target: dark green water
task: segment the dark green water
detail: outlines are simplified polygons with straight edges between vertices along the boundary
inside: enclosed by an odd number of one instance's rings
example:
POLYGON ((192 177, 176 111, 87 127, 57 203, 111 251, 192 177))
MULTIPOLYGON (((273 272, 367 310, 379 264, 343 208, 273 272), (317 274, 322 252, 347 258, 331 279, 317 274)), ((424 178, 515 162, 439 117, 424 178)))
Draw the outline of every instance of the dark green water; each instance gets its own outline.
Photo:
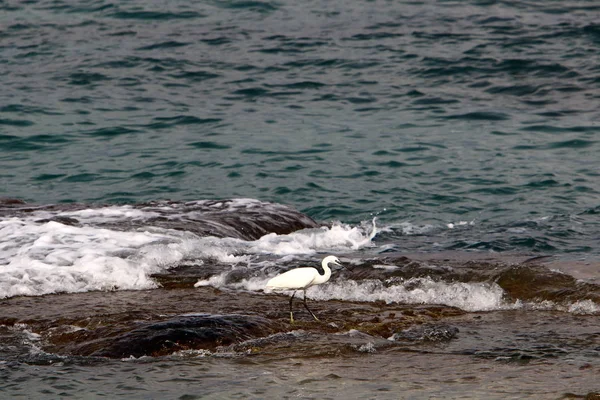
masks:
POLYGON ((168 198, 177 200, 246 197, 289 204, 320 220, 339 219, 353 224, 376 215, 388 223, 408 222, 418 226, 475 221, 477 233, 534 225, 534 232, 521 238, 536 243, 486 243, 490 248, 533 247, 556 251, 595 252, 590 237, 600 234, 598 160, 600 70, 597 56, 600 43, 599 6, 592 1, 547 2, 441 1, 411 2, 306 2, 216 1, 186 2, 29 1, 1 4, 0 187, 3 195, 41 203, 68 202, 135 202, 168 198))
MULTIPOLYGON (((522 252, 588 262, 585 277, 596 281, 593 263, 599 259, 600 215, 600 5, 595 1, 322 1, 88 1, 0 1, 0 197, 47 205, 54 203, 131 204, 168 199, 179 201, 245 198, 290 205, 319 222, 336 221, 365 228, 377 216, 376 249, 351 253, 354 237, 345 248, 349 258, 400 252, 435 253, 439 251, 522 252)), ((515 369, 481 362, 480 381, 464 381, 468 366, 455 375, 453 360, 439 368, 453 388, 428 379, 421 386, 377 375, 388 359, 379 357, 367 383, 352 377, 342 393, 359 393, 365 398, 386 385, 393 399, 401 392, 459 397, 466 392, 475 398, 556 398, 567 386, 554 383, 552 365, 536 383, 536 368, 528 368, 512 392, 509 384, 515 369), (502 389, 484 386, 500 376, 502 389)), ((94 366, 61 364, 59 370, 23 364, 14 368, 0 360, 0 375, 34 383, 27 394, 27 385, 5 386, 6 394, 41 395, 48 380, 54 385, 48 394, 100 395, 148 398, 143 387, 152 387, 162 372, 161 361, 136 364, 101 364, 108 382, 122 375, 119 389, 104 391, 102 381, 87 394, 85 382, 99 370, 94 366), (63 387, 58 374, 73 373, 77 381, 63 387), (137 387, 134 381, 152 376, 137 387)), ((330 375, 315 377, 309 365, 295 381, 287 360, 252 367, 211 359, 207 369, 215 371, 209 388, 179 392, 219 398, 219 386, 233 385, 227 396, 321 397, 331 393, 330 375), (319 383, 312 392, 303 375, 319 383), (288 379, 293 389, 281 389, 288 379)), ((10 212, 3 214, 2 268, 12 264, 21 246, 38 241, 38 221, 16 221, 10 212)), ((557 364, 562 377, 581 366, 578 393, 593 391, 594 368, 576 365, 568 357, 557 364)), ((87 254, 106 244, 96 230, 87 243, 78 231, 67 237, 87 254)), ((164 362, 170 374, 179 366, 194 374, 196 361, 164 362)), ((421 368, 435 358, 412 353, 406 366, 421 368)), ((597 360, 598 346, 586 343, 585 363, 597 360)), ((175 393, 180 378, 169 375, 167 393, 175 393)), ((332 366, 341 376, 346 367, 339 359, 332 366)), ((61 253, 49 263, 58 270, 62 267, 61 253)), ((114 241, 137 249, 129 237, 114 241)), ((320 252, 337 248, 325 240, 320 252)), ((577 333, 578 322, 565 323, 577 333)), ((79 213, 84 231, 87 216, 79 213)))

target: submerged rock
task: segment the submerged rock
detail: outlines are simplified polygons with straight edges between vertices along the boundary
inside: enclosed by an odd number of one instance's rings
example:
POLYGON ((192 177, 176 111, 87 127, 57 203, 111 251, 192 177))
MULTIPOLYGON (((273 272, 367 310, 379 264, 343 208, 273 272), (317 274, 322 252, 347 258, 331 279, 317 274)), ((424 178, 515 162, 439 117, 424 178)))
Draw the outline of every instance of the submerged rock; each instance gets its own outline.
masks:
POLYGON ((422 326, 416 326, 394 333, 390 339, 394 341, 424 342, 432 343, 447 342, 455 338, 460 331, 457 327, 446 325, 426 325, 422 326))
POLYGON ((202 349, 213 350, 218 347, 229 345, 256 337, 260 337, 272 334, 275 330, 272 322, 262 317, 245 315, 222 315, 199 314, 179 316, 165 321, 145 324, 130 331, 111 337, 100 339, 96 339, 81 345, 76 353, 80 355, 120 358, 148 356, 158 356, 170 354, 176 351, 192 349, 202 349))
POLYGON ((505 269, 499 273, 495 279, 498 284, 514 299, 529 301, 534 300, 548 300, 558 303, 582 301, 590 300, 596 302, 600 302, 600 289, 598 285, 580 280, 572 276, 549 268, 541 265, 516 265, 505 269))
MULTIPOLYGON (((115 230, 133 230, 150 226, 181 231, 190 232, 201 237, 212 236, 221 238, 228 237, 246 240, 255 240, 269 233, 281 235, 308 228, 316 228, 321 226, 310 217, 286 205, 261 201, 253 199, 228 199, 224 200, 203 200, 187 202, 157 201, 121 206, 122 209, 142 211, 145 215, 135 213, 130 217, 123 214, 117 218, 85 222, 95 226, 115 230)), ((42 223, 53 221, 68 225, 76 226, 80 222, 70 214, 85 210, 91 210, 102 216, 105 209, 119 207, 114 205, 94 205, 79 203, 40 205, 29 204, 16 199, 0 199, 0 217, 15 217, 43 212, 44 217, 35 222, 42 223)))

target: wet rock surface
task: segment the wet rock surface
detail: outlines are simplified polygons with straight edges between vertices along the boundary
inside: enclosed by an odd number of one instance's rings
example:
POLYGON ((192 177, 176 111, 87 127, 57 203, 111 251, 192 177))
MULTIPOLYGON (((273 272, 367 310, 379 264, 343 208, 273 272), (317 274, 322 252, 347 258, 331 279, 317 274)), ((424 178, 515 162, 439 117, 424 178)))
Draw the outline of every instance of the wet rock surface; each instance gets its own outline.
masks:
POLYGON ((357 350, 362 345, 369 342, 391 343, 385 339, 396 331, 418 324, 464 314, 462 310, 439 306, 388 305, 382 302, 371 304, 335 301, 312 302, 311 307, 322 321, 316 321, 299 305, 295 309, 296 323, 289 324, 288 297, 284 295, 267 295, 259 293, 230 292, 206 288, 164 289, 140 292, 97 292, 3 299, 0 325, 24 327, 39 337, 38 346, 49 353, 67 356, 94 356, 118 358, 165 355, 184 350, 207 350, 211 351, 257 353, 263 352, 292 354, 307 356, 357 350), (346 334, 359 331, 364 338, 346 334), (315 346, 315 342, 323 341, 323 347, 315 346))
MULTIPOLYGON (((155 277, 162 287, 155 290, 95 292, 50 295, 34 297, 16 297, 0 300, 0 336, 4 345, 0 349, 5 359, 32 362, 32 346, 48 354, 41 362, 53 361, 55 357, 114 358, 161 357, 176 353, 205 351, 211 354, 278 357, 314 357, 386 351, 393 348, 408 351, 422 351, 423 346, 442 346, 458 354, 472 354, 482 357, 534 360, 562 356, 566 342, 576 352, 591 348, 598 335, 590 318, 555 312, 548 313, 520 311, 470 312, 444 305, 328 300, 310 300, 310 306, 321 321, 314 321, 299 302, 294 304, 295 324, 289 324, 288 295, 214 288, 209 286, 194 288, 194 282, 205 277, 201 271, 214 271, 205 263, 201 268, 195 266, 183 267, 155 277), (531 344, 524 345, 525 340, 502 341, 532 325, 531 344), (580 336, 568 332, 542 337, 536 333, 553 329, 556 333, 564 326, 577 327, 580 336), (503 329, 510 329, 506 333, 496 335, 503 329), (574 325, 573 320, 578 318, 582 320, 574 325)), ((525 280, 520 284, 511 274, 544 267, 510 262, 480 265, 481 261, 450 260, 431 262, 403 256, 378 260, 376 265, 397 267, 384 270, 390 279, 415 276, 420 269, 428 276, 437 271, 439 280, 464 279, 497 282, 512 296, 532 281, 525 280)), ((339 273, 338 279, 369 279, 369 273, 375 269, 373 260, 349 266, 339 273)), ((542 293, 551 283, 531 288, 532 293, 542 293)), ((564 276, 548 270, 549 275, 557 274, 564 289, 564 276)), ((574 288, 582 283, 569 279, 574 288)))
POLYGON ((395 333, 391 338, 395 341, 400 342, 400 341, 417 342, 429 342, 433 343, 450 341, 460 332, 458 327, 447 325, 440 325, 424 324, 426 325, 413 327, 395 333))
POLYGON ((224 346, 241 341, 264 336, 274 332, 275 328, 271 322, 262 317, 245 315, 191 315, 179 316, 160 322, 146 323, 132 330, 114 336, 86 342, 75 350, 75 354, 116 358, 168 355, 176 351, 195 349, 202 349, 213 350, 219 346, 224 346))
MULTIPOLYGON (((221 238, 226 237, 248 240, 255 240, 269 233, 286 234, 305 228, 317 228, 321 226, 310 217, 286 205, 247 199, 230 199, 217 201, 208 200, 191 202, 157 201, 133 204, 131 210, 140 210, 152 215, 147 218, 139 219, 133 218, 124 221, 96 223, 96 226, 116 230, 133 230, 150 226, 188 232, 201 237, 212 236, 221 238)), ((22 216, 35 213, 46 212, 49 216, 35 220, 40 224, 52 221, 71 226, 78 226, 80 222, 77 217, 69 214, 90 208, 93 205, 76 203, 66 204, 36 205, 16 199, 0 199, 0 217, 9 216, 22 216)), ((93 206, 100 210, 106 206, 93 206)))

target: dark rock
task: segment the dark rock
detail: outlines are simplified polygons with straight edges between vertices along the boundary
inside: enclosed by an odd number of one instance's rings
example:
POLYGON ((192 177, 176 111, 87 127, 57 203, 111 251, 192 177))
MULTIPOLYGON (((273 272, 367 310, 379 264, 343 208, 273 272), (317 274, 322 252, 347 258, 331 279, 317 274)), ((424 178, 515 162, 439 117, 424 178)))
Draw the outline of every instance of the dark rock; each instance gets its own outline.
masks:
POLYGON ((245 202, 240 202, 233 200, 224 200, 222 201, 203 201, 184 203, 167 203, 173 208, 173 212, 165 211, 163 203, 156 202, 138 205, 134 207, 165 214, 163 216, 150 219, 145 223, 155 226, 192 232, 200 236, 230 237, 246 240, 255 240, 269 233, 286 234, 302 229, 320 227, 320 225, 306 215, 290 207, 280 204, 249 200, 245 202))
POLYGON ((79 225, 79 221, 77 219, 69 217, 63 216, 55 216, 55 217, 44 219, 38 220, 35 222, 40 223, 46 223, 52 221, 60 223, 64 225, 74 226, 78 226, 79 225))
POLYGON ((106 338, 93 340, 80 346, 77 353, 83 355, 117 358, 166 355, 180 350, 197 349, 204 349, 213 350, 220 346, 226 346, 246 340, 271 334, 276 331, 269 320, 258 316, 238 315, 221 315, 199 314, 180 316, 166 321, 145 324, 130 331, 106 338))
MULTIPOLYGON (((151 212, 156 214, 149 218, 120 219, 116 221, 110 221, 94 224, 99 227, 117 230, 133 230, 150 226, 189 232, 201 236, 228 237, 246 240, 255 240, 269 233, 286 234, 302 229, 321 227, 318 223, 303 213, 285 205, 249 199, 245 200, 209 200, 186 202, 160 201, 132 204, 133 208, 151 212)), ((90 208, 89 204, 70 203, 66 204, 35 205, 12 199, 0 199, 0 217, 9 217, 41 211, 52 213, 71 212, 90 208)), ((79 224, 75 218, 61 216, 52 216, 37 222, 55 221, 69 225, 79 224)), ((100 209, 109 205, 93 205, 94 208, 100 209)))

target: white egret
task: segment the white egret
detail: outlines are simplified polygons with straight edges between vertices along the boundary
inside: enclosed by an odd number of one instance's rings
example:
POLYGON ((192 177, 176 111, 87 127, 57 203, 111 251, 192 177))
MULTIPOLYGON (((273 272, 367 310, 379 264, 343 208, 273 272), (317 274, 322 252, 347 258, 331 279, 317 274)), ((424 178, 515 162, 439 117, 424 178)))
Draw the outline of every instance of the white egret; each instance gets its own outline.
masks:
POLYGON ((304 267, 291 270, 277 276, 269 280, 266 287, 275 291, 288 290, 294 290, 290 300, 290 322, 294 323, 292 307, 292 301, 297 290, 304 290, 304 306, 315 320, 319 321, 315 315, 308 307, 306 301, 306 291, 309 287, 327 282, 330 278, 331 274, 331 270, 328 265, 331 263, 337 265, 342 266, 338 258, 334 256, 328 256, 323 259, 321 264, 324 271, 322 276, 317 269, 312 267, 304 267))

